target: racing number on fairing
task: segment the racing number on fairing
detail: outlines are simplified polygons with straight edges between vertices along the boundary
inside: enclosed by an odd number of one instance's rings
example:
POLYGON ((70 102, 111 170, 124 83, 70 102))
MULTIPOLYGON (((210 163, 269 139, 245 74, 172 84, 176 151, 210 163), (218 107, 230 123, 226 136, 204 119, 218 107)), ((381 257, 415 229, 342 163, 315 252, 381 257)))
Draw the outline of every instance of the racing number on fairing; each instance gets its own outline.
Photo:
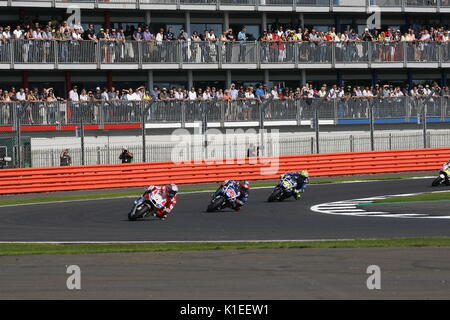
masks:
POLYGON ((237 196, 237 195, 233 189, 227 189, 226 193, 227 193, 230 198, 236 198, 237 196))

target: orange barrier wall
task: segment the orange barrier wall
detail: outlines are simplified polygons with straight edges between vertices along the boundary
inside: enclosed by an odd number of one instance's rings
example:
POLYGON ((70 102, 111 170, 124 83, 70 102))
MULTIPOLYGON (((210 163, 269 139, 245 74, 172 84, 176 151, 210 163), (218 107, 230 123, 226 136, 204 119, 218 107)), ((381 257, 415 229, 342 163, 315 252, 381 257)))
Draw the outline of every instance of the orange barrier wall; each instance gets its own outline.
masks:
POLYGON ((281 173, 305 169, 309 170, 311 176, 329 176, 367 174, 436 170, 440 169, 443 163, 450 159, 450 148, 426 149, 391 151, 340 153, 290 156, 282 156, 278 158, 271 158, 224 160, 219 163, 215 160, 208 163, 197 163, 193 162, 178 164, 166 162, 85 166, 59 167, 0 170, 0 194, 8 194, 42 192, 135 187, 140 187, 170 183, 185 184, 214 183, 229 179, 266 180, 276 179, 281 173), (266 174, 271 165, 277 169, 272 172, 266 174))

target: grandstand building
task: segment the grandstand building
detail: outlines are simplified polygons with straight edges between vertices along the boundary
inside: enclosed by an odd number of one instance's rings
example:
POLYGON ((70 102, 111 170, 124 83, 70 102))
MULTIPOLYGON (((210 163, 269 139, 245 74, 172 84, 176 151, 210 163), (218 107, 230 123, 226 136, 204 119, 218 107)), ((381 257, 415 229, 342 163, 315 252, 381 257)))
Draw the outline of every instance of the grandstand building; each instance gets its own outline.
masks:
POLYGON ((381 28, 399 30, 403 34, 410 28, 418 30, 426 26, 450 26, 450 1, 446 0, 78 0, 8 0, 1 2, 0 25, 14 27, 19 24, 40 22, 45 25, 47 21, 67 19, 67 7, 81 7, 81 23, 85 31, 91 23, 98 34, 101 28, 132 30, 147 24, 154 35, 162 28, 166 33, 170 28, 176 36, 182 28, 189 35, 213 29, 217 37, 231 27, 236 38, 241 28, 246 27, 247 40, 224 44, 217 42, 165 41, 151 44, 129 41, 125 44, 111 44, 107 41, 93 42, 50 41, 39 43, 22 41, 0 42, 0 66, 1 72, 0 87, 53 87, 60 96, 66 96, 73 85, 83 88, 109 87, 122 88, 136 88, 144 84, 148 87, 186 88, 211 86, 226 88, 232 83, 251 85, 258 83, 296 87, 309 81, 320 87, 322 83, 346 85, 373 85, 379 82, 387 82, 395 84, 433 82, 443 86, 448 82, 450 62, 449 43, 429 43, 425 46, 416 42, 404 43, 380 43, 360 42, 344 48, 340 43, 324 43, 292 42, 277 46, 257 41, 263 32, 276 30, 281 26, 295 30, 302 28, 324 32, 335 26, 335 33, 356 31, 360 36, 364 33, 368 18, 377 7, 381 12, 381 28))

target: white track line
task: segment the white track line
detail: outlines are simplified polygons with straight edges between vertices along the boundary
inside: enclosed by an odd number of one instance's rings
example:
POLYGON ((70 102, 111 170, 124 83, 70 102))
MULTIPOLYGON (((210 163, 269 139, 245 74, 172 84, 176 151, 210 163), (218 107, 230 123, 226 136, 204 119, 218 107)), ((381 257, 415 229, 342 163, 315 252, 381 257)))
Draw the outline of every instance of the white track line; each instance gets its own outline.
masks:
POLYGON ((0 241, 0 244, 174 244, 197 243, 201 244, 204 243, 269 243, 274 243, 279 242, 283 243, 292 242, 315 242, 338 241, 353 241, 356 239, 302 239, 298 240, 214 240, 192 241, 130 241, 34 241, 0 241))
MULTIPOLYGON (((417 218, 440 219, 450 219, 450 215, 436 216, 425 214, 395 214, 387 212, 371 212, 358 207, 361 203, 371 203, 376 200, 382 200, 394 197, 404 197, 418 195, 431 192, 421 192, 419 193, 410 193, 406 194, 390 195, 375 197, 340 201, 325 203, 313 206, 309 209, 314 212, 335 215, 342 215, 364 217, 378 217, 401 218, 417 218)), ((449 191, 436 191, 430 193, 438 193, 447 192, 449 191)))

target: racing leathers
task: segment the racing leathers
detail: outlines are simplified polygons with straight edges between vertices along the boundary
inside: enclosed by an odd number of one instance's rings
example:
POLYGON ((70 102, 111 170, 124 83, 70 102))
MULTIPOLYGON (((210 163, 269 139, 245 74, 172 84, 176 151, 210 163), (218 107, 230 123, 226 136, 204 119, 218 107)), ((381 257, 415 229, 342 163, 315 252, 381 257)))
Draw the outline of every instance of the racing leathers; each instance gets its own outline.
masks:
POLYGON ((241 186, 239 182, 232 180, 225 180, 216 192, 216 196, 219 193, 222 188, 223 187, 227 187, 231 189, 236 193, 236 197, 234 201, 230 204, 232 209, 236 211, 240 211, 240 208, 247 203, 249 194, 249 190, 241 186))
POLYGON ((157 203, 155 206, 157 210, 155 214, 158 218, 162 219, 166 218, 166 215, 170 213, 174 208, 176 204, 177 199, 176 195, 172 197, 167 191, 167 186, 155 186, 151 185, 153 186, 149 186, 148 191, 150 191, 153 195, 157 195, 160 194, 163 200, 161 203, 157 203))
POLYGON ((298 172, 289 172, 284 174, 280 177, 282 180, 287 178, 288 179, 292 179, 290 180, 296 181, 297 185, 293 190, 293 195, 296 200, 300 199, 301 195, 305 190, 306 187, 309 182, 309 178, 302 175, 298 172))

